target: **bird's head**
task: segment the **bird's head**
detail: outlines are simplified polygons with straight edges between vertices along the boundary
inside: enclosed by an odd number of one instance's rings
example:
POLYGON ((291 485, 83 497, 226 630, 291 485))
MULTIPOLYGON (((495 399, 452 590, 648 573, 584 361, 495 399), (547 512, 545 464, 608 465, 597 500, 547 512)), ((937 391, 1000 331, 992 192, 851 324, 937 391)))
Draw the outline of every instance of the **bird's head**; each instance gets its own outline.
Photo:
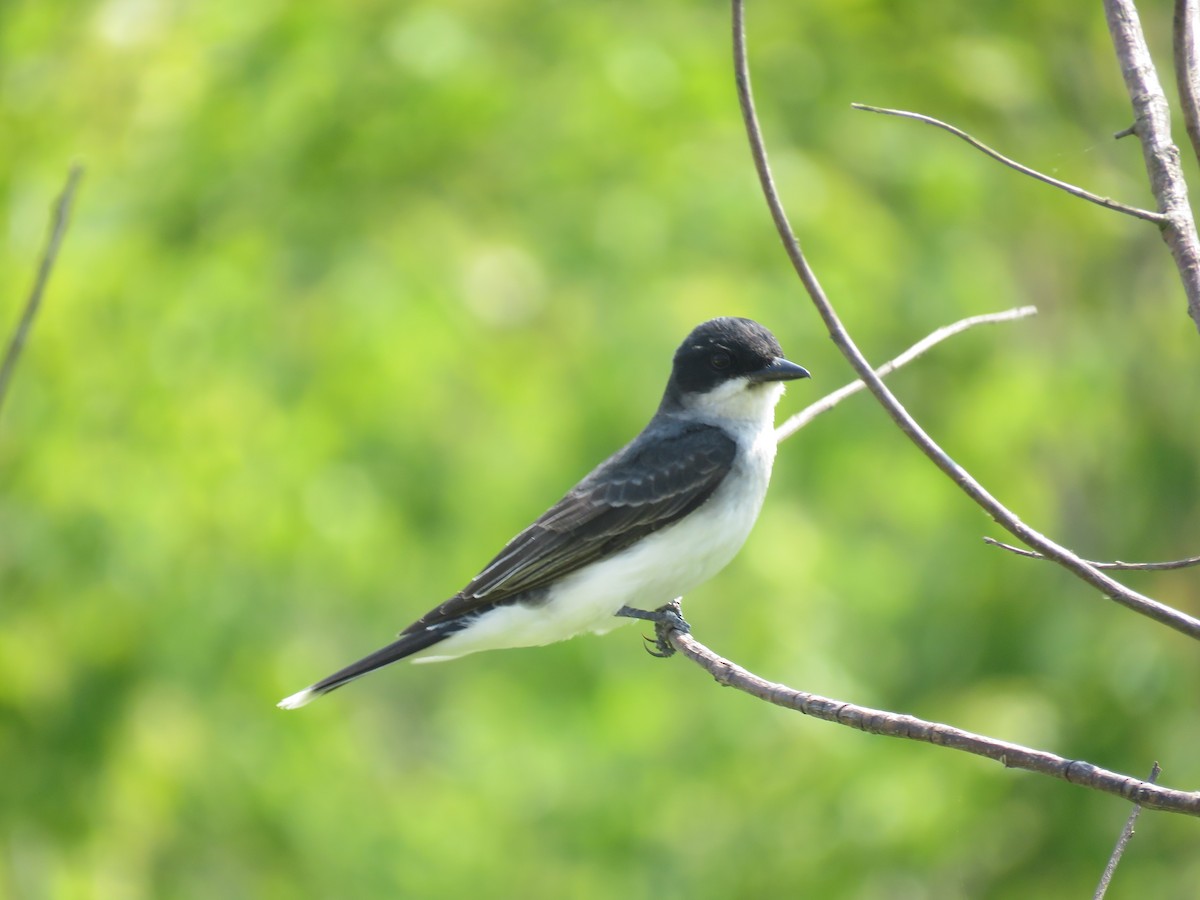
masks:
POLYGON ((770 330, 747 318, 722 317, 708 321, 696 327, 675 352, 672 371, 659 411, 666 413, 686 411, 716 421, 756 421, 773 416, 773 410, 784 391, 783 382, 809 377, 808 370, 786 359, 778 342, 770 330))

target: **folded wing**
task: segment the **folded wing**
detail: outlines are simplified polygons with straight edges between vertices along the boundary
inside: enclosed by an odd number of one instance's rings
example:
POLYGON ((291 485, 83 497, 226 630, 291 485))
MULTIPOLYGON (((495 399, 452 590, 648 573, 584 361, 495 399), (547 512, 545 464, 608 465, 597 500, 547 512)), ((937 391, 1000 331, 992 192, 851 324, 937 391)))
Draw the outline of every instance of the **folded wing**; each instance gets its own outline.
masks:
POLYGON ((472 612, 486 610, 542 588, 592 562, 611 556, 651 533, 671 525, 707 501, 729 472, 736 454, 736 442, 720 429, 697 423, 671 423, 665 430, 660 422, 651 441, 644 433, 601 465, 528 528, 516 536, 459 594, 435 608, 401 633, 412 634, 472 612))

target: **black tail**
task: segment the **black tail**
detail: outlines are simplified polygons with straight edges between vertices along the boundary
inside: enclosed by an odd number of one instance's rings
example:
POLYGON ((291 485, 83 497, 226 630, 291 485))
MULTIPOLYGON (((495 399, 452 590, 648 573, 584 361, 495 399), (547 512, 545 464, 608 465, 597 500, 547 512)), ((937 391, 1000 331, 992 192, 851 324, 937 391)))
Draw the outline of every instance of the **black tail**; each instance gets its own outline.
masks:
POLYGON ((435 630, 426 628, 411 634, 402 634, 398 640, 351 664, 305 689, 284 699, 277 704, 280 708, 289 709, 299 708, 317 697, 330 692, 371 672, 436 644, 453 634, 456 629, 439 628, 435 630))

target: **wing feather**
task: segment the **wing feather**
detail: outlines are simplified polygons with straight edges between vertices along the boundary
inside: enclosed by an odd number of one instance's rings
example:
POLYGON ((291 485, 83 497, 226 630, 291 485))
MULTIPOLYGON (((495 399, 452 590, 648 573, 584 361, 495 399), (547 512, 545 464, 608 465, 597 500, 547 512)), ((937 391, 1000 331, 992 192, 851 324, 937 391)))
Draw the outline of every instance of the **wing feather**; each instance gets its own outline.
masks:
POLYGON ((700 423, 658 422, 651 438, 645 432, 603 463, 530 526, 515 537, 460 593, 434 609, 403 631, 406 635, 475 611, 488 609, 544 588, 560 578, 588 564, 609 557, 647 535, 677 521, 705 502, 730 472, 736 453, 736 442, 721 429, 700 423))

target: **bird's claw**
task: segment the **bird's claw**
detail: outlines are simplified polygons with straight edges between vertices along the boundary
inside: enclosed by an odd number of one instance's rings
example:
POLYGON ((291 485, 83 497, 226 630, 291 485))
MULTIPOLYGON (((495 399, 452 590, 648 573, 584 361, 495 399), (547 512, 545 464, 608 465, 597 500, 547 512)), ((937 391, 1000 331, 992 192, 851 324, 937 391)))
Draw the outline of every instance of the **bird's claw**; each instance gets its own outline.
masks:
POLYGON ((653 639, 643 635, 647 653, 657 658, 668 658, 677 652, 669 640, 672 632, 686 634, 691 632, 690 626, 682 616, 680 600, 677 599, 653 611, 622 607, 616 615, 626 617, 635 618, 654 623, 655 635, 653 639))
POLYGON ((656 636, 654 637, 643 635, 644 647, 647 653, 653 657, 661 659, 669 658, 676 652, 673 646, 666 642, 661 638, 656 636))

